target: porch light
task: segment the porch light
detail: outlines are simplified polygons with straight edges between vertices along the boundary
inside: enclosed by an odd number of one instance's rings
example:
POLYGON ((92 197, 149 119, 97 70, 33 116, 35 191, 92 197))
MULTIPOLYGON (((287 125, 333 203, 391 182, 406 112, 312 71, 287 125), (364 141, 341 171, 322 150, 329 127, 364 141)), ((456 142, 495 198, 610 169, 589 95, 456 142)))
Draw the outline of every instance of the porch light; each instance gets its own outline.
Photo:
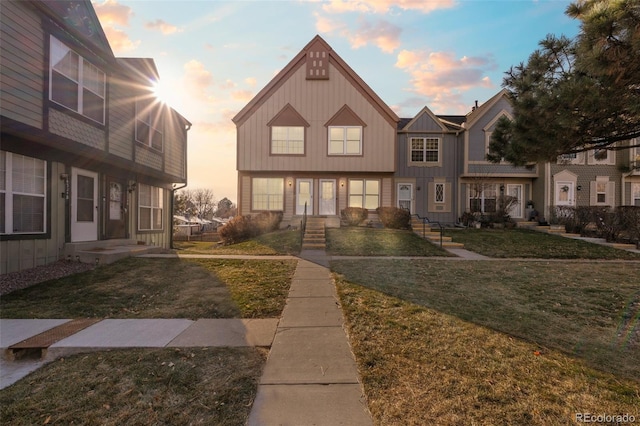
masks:
POLYGON ((288 182, 288 186, 291 187, 292 186, 292 182, 290 179, 288 182))

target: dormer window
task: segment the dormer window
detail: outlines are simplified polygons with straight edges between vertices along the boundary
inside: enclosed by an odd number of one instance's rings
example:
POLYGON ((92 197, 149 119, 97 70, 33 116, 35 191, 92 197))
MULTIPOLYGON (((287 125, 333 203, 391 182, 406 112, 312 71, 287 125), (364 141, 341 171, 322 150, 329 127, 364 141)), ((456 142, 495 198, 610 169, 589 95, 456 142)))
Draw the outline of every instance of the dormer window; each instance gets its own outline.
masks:
POLYGON ((105 86, 106 82, 105 73, 56 38, 51 35, 50 40, 50 66, 49 99, 57 104, 82 115, 100 124, 104 124, 105 108, 105 86))
POLYGON ((328 131, 328 155, 363 155, 363 131, 366 124, 345 104, 326 124, 328 131))
POLYGON ((270 153, 273 155, 305 155, 305 139, 306 127, 310 126, 295 109, 288 103, 267 125, 270 129, 270 153))

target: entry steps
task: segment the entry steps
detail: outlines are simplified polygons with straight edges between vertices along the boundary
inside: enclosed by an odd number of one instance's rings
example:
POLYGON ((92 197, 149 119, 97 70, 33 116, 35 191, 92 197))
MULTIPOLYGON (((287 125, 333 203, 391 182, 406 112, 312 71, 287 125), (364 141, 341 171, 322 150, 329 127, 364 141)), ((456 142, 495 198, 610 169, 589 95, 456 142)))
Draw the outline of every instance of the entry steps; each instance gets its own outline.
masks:
POLYGON ((315 217, 308 217, 307 219, 305 231, 302 244, 302 249, 323 250, 326 248, 325 228, 325 218, 315 217))
POLYGON ((442 248, 456 248, 460 249, 465 247, 463 243, 453 242, 452 237, 444 236, 441 237, 439 227, 432 228, 429 223, 425 223, 420 219, 413 216, 412 218, 411 225, 414 232, 419 236, 426 239, 439 247, 442 240, 442 248))

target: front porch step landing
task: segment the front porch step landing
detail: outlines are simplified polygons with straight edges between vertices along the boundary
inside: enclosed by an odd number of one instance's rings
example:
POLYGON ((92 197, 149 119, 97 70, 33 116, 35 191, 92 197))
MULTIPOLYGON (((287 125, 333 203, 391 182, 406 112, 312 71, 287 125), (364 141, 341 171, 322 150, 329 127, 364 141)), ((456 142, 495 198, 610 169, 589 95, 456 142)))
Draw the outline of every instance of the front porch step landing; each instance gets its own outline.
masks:
POLYGON ((109 264, 124 258, 146 254, 155 254, 164 252, 161 247, 139 244, 136 240, 126 239, 119 239, 115 240, 106 240, 86 242, 70 243, 66 243, 64 248, 63 255, 65 259, 93 264, 109 264))

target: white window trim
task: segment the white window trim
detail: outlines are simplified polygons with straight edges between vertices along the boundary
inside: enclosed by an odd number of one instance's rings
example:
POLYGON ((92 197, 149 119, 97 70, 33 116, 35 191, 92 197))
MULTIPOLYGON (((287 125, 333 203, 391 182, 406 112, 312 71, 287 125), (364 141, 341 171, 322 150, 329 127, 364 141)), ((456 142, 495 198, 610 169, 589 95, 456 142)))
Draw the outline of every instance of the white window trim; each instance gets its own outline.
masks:
POLYGON ((106 75, 104 71, 86 59, 76 51, 72 49, 64 43, 51 34, 50 41, 49 80, 49 100, 65 108, 80 114, 84 117, 100 124, 105 124, 106 104, 106 75), (58 102, 53 99, 53 74, 54 70, 53 57, 51 53, 53 46, 58 43, 70 51, 74 52, 78 57, 78 80, 73 79, 57 70, 57 72, 72 80, 76 83, 78 88, 76 109, 71 108, 58 102), (103 107, 102 110, 102 120, 98 121, 86 115, 83 110, 84 99, 83 89, 87 89, 102 100, 103 107), (85 62, 95 68, 101 73, 103 78, 102 87, 102 95, 96 92, 89 87, 85 85, 84 72, 84 64, 85 62))
POLYGON ((329 156, 357 156, 362 155, 363 149, 363 126, 329 126, 327 134, 327 151, 329 156), (347 129, 354 128, 359 129, 360 136, 359 141, 359 148, 357 153, 347 153, 347 129), (336 128, 343 129, 342 153, 336 152, 331 152, 331 130, 336 128))
POLYGON ((142 99, 138 98, 135 103, 136 114, 135 133, 135 141, 155 151, 162 153, 164 149, 163 119, 161 105, 156 100, 150 100, 150 104, 149 111, 141 111, 142 99), (149 131, 145 142, 142 137, 138 135, 138 120, 149 127, 149 131), (160 149, 153 146, 153 137, 155 131, 161 135, 161 145, 160 149))
POLYGON ((305 126, 271 126, 271 130, 270 153, 273 155, 305 155, 305 126), (273 130, 276 128, 281 128, 286 129, 285 150, 284 152, 274 152, 274 134, 273 130), (302 140, 292 140, 290 134, 291 129, 302 129, 302 140), (291 152, 292 143, 299 143, 300 141, 302 144, 302 150, 299 152, 291 152))
POLYGON ((284 211, 284 178, 277 178, 257 177, 252 178, 251 199, 251 211, 284 211), (268 190, 270 180, 279 181, 280 185, 280 193, 269 193, 269 191, 265 194, 259 194, 266 196, 266 208, 257 208, 260 206, 256 206, 256 188, 255 184, 256 180, 267 180, 267 188, 268 190), (274 208, 271 208, 272 201, 277 202, 278 206, 274 208), (272 200, 272 197, 276 197, 276 199, 272 200))
POLYGON ((575 153, 576 158, 568 158, 564 155, 561 155, 557 157, 557 164, 566 165, 579 165, 584 164, 584 152, 577 152, 579 153, 575 153))
POLYGON ((5 155, 5 164, 1 166, 5 173, 4 188, 0 188, 0 193, 5 194, 5 231, 1 234, 6 235, 38 235, 47 233, 47 179, 48 175, 47 168, 47 162, 36 158, 14 154, 17 156, 24 157, 31 160, 43 161, 43 193, 13 191, 13 175, 14 153, 3 151, 5 155), (22 232, 13 230, 13 195, 23 195, 33 197, 42 198, 43 202, 43 216, 42 231, 28 231, 22 232))
POLYGON ((138 231, 162 231, 164 228, 164 189, 144 184, 138 184, 138 231), (150 209, 151 213, 150 222, 150 228, 142 228, 141 223, 141 209, 150 209), (142 187, 150 187, 150 195, 151 201, 150 205, 142 204, 141 197, 141 193, 142 187), (160 228, 154 228, 154 213, 158 211, 159 209, 162 219, 160 228))
POLYGON ((633 205, 640 206, 640 183, 632 183, 631 186, 631 191, 630 196, 631 194, 631 205, 633 205))
POLYGON ((442 163, 442 138, 436 137, 426 137, 409 137, 408 150, 409 148, 408 158, 410 166, 440 166, 442 163), (427 152, 432 152, 436 151, 432 149, 427 150, 427 141, 435 141, 437 142, 437 161, 430 161, 426 160, 427 156, 427 152), (414 151, 421 151, 423 155, 424 160, 421 161, 413 160, 413 155, 412 155, 414 151), (421 150, 413 149, 413 140, 421 140, 423 144, 423 148, 421 150))

